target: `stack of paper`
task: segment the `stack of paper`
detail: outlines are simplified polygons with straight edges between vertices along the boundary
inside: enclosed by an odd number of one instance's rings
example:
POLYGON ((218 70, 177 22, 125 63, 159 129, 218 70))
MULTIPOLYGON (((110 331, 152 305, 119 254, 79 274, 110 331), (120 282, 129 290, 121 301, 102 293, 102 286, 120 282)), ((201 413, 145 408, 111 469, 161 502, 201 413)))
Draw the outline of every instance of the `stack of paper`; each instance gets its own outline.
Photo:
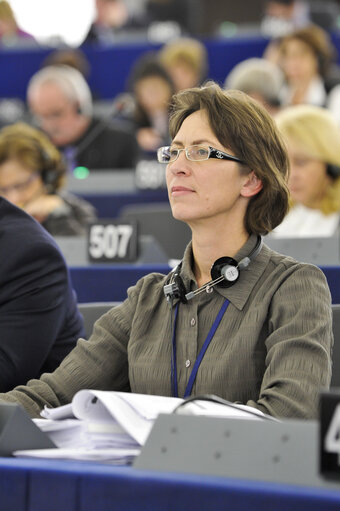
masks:
MULTIPOLYGON (((75 395, 71 404, 52 409, 45 408, 41 414, 44 418, 34 420, 37 425, 47 434, 58 448, 52 449, 17 451, 13 454, 17 456, 27 456, 109 461, 120 464, 130 463, 139 453, 147 438, 158 415, 162 413, 172 413, 184 400, 177 398, 109 391, 81 390, 75 395)), ((261 418, 265 417, 261 412, 249 407, 231 404, 227 406, 209 401, 197 400, 187 404, 178 411, 184 413, 230 417, 261 418)))

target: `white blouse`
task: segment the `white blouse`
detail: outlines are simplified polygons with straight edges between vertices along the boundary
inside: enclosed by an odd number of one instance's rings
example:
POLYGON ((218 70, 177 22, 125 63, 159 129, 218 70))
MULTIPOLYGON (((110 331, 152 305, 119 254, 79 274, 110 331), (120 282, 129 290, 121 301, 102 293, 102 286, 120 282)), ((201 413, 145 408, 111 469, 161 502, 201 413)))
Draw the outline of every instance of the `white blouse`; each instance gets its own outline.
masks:
POLYGON ((316 209, 310 209, 300 204, 293 207, 286 216, 282 222, 270 235, 277 238, 306 237, 323 237, 332 236, 337 233, 340 217, 340 213, 338 212, 327 215, 316 209))

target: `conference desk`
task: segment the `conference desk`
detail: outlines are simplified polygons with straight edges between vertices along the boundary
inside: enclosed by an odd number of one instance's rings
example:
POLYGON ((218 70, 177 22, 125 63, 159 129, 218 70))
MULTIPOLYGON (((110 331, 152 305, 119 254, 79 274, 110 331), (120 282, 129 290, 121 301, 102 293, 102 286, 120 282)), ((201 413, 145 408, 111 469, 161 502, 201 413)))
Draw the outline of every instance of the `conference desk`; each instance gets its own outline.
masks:
POLYGON ((92 204, 96 209, 99 218, 114 218, 118 217, 123 207, 132 204, 157 203, 164 202, 168 203, 168 198, 166 190, 161 189, 159 190, 131 191, 118 191, 110 193, 86 193, 80 194, 83 198, 92 204))
POLYGON ((0 458, 0 507, 1 511, 146 511, 227 511, 286 511, 296 509, 300 511, 334 511, 340 509, 340 490, 320 489, 309 487, 207 476, 137 470, 131 467, 123 467, 85 462, 4 458, 0 458))
POLYGON ((148 264, 138 265, 119 264, 115 265, 99 265, 76 267, 71 267, 70 272, 73 286, 76 292, 79 303, 109 301, 123 301, 127 295, 127 288, 133 285, 142 277, 152 272, 158 272, 164 274, 169 273, 170 267, 166 264, 148 264))
MULTIPOLYGON (((130 265, 125 264, 107 265, 98 265, 71 267, 70 272, 73 285, 80 303, 104 301, 121 301, 125 299, 127 288, 135 284, 137 280, 151 272, 156 272, 164 274, 168 274, 171 268, 166 264, 152 264, 130 265)), ((332 303, 340 303, 340 266, 326 266, 321 268, 325 274, 330 288, 332 299, 332 303)))
POLYGON ((132 204, 138 204, 168 202, 168 198, 164 180, 165 176, 164 167, 155 161, 142 161, 137 165, 137 169, 95 170, 91 171, 86 177, 78 178, 71 174, 67 176, 66 190, 82 197, 94 205, 100 218, 114 218, 118 216, 124 206, 132 204), (153 189, 150 182, 146 182, 141 173, 145 167, 158 182, 153 189))

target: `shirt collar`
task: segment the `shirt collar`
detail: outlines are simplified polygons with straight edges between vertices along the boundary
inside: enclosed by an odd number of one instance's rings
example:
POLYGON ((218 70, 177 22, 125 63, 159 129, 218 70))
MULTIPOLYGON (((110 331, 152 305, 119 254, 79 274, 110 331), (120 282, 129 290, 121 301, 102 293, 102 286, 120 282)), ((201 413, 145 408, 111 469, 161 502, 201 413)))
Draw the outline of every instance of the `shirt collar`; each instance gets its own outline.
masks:
MULTIPOLYGON (((240 275, 236 283, 229 288, 225 288, 218 286, 214 286, 214 291, 226 298, 237 308, 242 310, 246 303, 252 290, 264 271, 268 263, 270 256, 270 251, 266 246, 262 246, 262 249, 255 259, 252 259, 248 266, 240 271, 240 275)), ((186 248, 182 262, 181 277, 184 283, 185 287, 188 291, 197 288, 197 284, 193 272, 193 259, 192 246, 191 241, 186 248)), ((255 247, 257 240, 257 236, 253 233, 241 248, 234 258, 238 262, 249 254, 255 247)))

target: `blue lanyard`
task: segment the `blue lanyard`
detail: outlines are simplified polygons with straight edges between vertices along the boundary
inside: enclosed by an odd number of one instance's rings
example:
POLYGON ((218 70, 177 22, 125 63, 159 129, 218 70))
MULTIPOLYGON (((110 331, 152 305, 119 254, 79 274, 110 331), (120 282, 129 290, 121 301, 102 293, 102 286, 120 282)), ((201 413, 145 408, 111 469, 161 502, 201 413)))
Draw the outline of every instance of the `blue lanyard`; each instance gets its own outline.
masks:
MULTIPOLYGON (((185 398, 191 395, 192 388, 194 384, 197 374, 200 365, 207 349, 218 327, 229 304, 229 300, 227 298, 222 305, 221 309, 220 309, 210 330, 198 355, 192 370, 185 390, 184 397, 185 398)), ((176 328, 178 315, 179 303, 177 303, 175 310, 174 324, 173 328, 172 343, 171 374, 172 392, 174 397, 178 397, 177 367, 176 356, 176 328)))

